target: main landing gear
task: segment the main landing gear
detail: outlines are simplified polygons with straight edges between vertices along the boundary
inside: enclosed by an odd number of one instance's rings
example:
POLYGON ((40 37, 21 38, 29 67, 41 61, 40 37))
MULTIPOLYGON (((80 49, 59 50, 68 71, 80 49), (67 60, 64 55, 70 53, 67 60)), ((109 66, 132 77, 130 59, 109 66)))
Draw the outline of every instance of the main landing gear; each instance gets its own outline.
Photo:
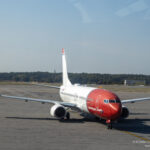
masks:
POLYGON ((66 120, 70 120, 70 113, 68 111, 65 116, 61 118, 60 117, 60 121, 62 121, 62 122, 66 120))
POLYGON ((70 113, 68 111, 66 114, 66 119, 69 120, 70 118, 70 113))
POLYGON ((106 120, 107 125, 107 129, 112 129, 112 124, 111 120, 106 120))

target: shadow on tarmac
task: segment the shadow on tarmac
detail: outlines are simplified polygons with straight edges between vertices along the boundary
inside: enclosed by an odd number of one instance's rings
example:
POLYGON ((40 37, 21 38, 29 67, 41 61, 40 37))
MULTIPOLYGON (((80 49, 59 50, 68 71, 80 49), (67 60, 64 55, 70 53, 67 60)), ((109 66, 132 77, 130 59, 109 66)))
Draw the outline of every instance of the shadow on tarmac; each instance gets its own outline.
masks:
POLYGON ((6 117, 4 118, 11 119, 18 119, 33 120, 47 120, 54 121, 58 121, 62 123, 78 123, 93 122, 97 122, 97 121, 93 119, 94 120, 92 120, 85 118, 78 119, 72 118, 68 120, 67 119, 63 119, 51 118, 40 118, 26 117, 6 117))
MULTIPOLYGON (((124 131, 133 132, 135 133, 150 134, 150 126, 145 124, 145 122, 149 122, 150 120, 150 119, 123 119, 125 120, 121 120, 121 122, 117 122, 113 123, 113 129, 124 131)), ((79 123, 94 122, 101 123, 105 125, 106 125, 105 120, 101 120, 93 119, 84 118, 78 119, 72 118, 69 120, 64 119, 50 118, 41 118, 25 117, 5 117, 8 119, 17 119, 34 120, 41 120, 46 121, 44 120, 50 121, 48 120, 53 121, 58 121, 62 123, 79 123)))
POLYGON ((126 119, 124 120, 120 121, 122 122, 116 123, 114 124, 113 127, 114 128, 117 130, 132 132, 136 133, 149 134, 150 134, 150 127, 148 124, 147 126, 145 122, 150 122, 150 119, 126 119))
POLYGON ((150 115, 150 113, 130 113, 130 115, 150 115))

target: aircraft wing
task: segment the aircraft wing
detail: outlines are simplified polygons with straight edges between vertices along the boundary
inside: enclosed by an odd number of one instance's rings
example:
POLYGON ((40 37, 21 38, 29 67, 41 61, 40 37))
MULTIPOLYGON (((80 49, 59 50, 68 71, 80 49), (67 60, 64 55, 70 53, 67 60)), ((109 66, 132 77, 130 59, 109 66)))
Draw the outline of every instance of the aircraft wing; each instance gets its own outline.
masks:
POLYGON ((140 98, 134 99, 122 100, 121 103, 133 103, 143 101, 150 100, 150 97, 146 97, 148 98, 140 98))
POLYGON ((15 99, 27 102, 29 101, 40 102, 43 104, 48 103, 55 104, 59 104, 65 107, 77 109, 76 104, 65 102, 52 100, 40 99, 33 98, 21 97, 14 96, 4 95, 0 95, 2 97, 13 99, 15 99))

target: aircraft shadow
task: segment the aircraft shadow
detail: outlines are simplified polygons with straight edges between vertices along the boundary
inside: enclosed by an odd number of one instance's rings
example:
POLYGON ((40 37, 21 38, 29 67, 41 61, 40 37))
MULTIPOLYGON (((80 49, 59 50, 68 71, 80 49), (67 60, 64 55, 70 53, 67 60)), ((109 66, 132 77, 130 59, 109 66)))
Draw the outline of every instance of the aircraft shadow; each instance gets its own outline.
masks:
POLYGON ((47 120, 59 120, 55 118, 37 118, 33 117, 35 118, 31 117, 6 117, 4 118, 11 119, 17 119, 30 120, 44 120, 42 121, 47 120))
MULTIPOLYGON (((122 131, 126 131, 130 132, 146 134, 150 134, 150 126, 145 124, 145 122, 149 122, 150 120, 150 119, 123 119, 125 120, 121 120, 121 122, 113 123, 113 129, 119 130, 122 131)), ((101 120, 85 118, 78 119, 72 118, 69 120, 64 119, 66 120, 64 120, 60 119, 62 120, 55 118, 43 118, 27 117, 6 117, 4 118, 11 119, 17 119, 34 120, 39 120, 46 121, 44 120, 50 121, 48 120, 53 121, 58 121, 62 123, 79 123, 94 122, 101 123, 105 125, 106 125, 105 120, 101 120)))
POLYGON ((145 122, 150 122, 150 119, 125 119, 118 123, 114 123, 113 125, 113 129, 114 128, 118 130, 131 132, 138 133, 146 134, 150 134, 150 127, 148 124, 147 126, 145 122))
POLYGON ((90 120, 86 118, 77 119, 73 118, 69 119, 70 120, 64 119, 50 118, 37 118, 33 117, 35 118, 31 117, 6 117, 4 118, 11 119, 17 119, 32 120, 43 120, 43 121, 47 120, 54 121, 58 121, 62 123, 79 123, 92 122, 96 122, 96 120, 90 120))
POLYGON ((150 115, 150 113, 130 113, 130 115, 150 115))

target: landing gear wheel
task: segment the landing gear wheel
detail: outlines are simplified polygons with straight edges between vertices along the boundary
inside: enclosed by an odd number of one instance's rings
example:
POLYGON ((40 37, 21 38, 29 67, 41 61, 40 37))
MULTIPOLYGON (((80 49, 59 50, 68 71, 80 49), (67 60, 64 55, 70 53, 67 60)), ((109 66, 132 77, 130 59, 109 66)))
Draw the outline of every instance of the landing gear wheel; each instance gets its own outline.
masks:
POLYGON ((71 113, 67 112, 66 117, 67 120, 71 119, 70 118, 70 114, 71 113))
POLYGON ((107 124, 107 129, 112 129, 112 123, 108 123, 110 124, 107 124))
POLYGON ((59 121, 62 122, 64 121, 64 118, 60 118, 59 121))

